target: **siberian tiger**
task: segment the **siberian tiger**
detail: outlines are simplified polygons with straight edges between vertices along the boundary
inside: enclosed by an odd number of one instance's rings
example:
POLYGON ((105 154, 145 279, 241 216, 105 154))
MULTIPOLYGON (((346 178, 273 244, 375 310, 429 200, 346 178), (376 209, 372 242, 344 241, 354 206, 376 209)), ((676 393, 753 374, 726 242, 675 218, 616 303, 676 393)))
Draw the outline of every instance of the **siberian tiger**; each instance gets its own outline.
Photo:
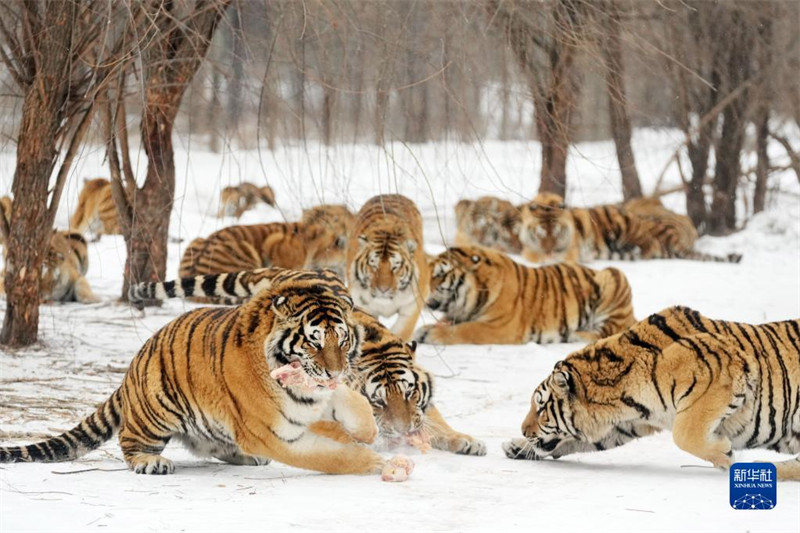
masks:
MULTIPOLYGON (((387 329, 375 318, 357 308, 353 313, 353 321, 363 329, 363 341, 360 352, 351 361, 351 368, 345 380, 352 389, 360 392, 369 400, 383 437, 391 439, 421 431, 430 436, 432 447, 460 454, 485 455, 486 448, 484 443, 468 435, 453 430, 432 403, 433 389, 433 376, 417 364, 415 356, 416 342, 406 343, 387 329)), ((253 271, 187 278, 174 281, 135 284, 130 287, 129 299, 133 304, 143 300, 160 300, 176 297, 198 296, 216 299, 245 299, 272 286, 276 276, 282 275, 283 269, 266 268, 253 271)))
MULTIPOLYGON (((509 458, 538 460, 550 456, 558 458, 572 453, 605 450, 662 430, 671 430, 674 442, 683 450, 724 469, 731 467, 735 449, 767 448, 778 452, 800 454, 800 319, 754 325, 709 319, 688 308, 673 307, 654 314, 625 331, 581 349, 555 365, 553 372, 534 391, 529 412, 522 425, 523 438, 516 438, 502 445, 509 458)), ((776 464, 779 478, 800 480, 800 461, 800 456, 776 464)))
MULTIPOLYGON (((40 277, 40 301, 95 303, 100 301, 94 294, 85 276, 88 270, 88 255, 87 244, 84 238, 79 233, 64 231, 54 231, 50 239, 48 249, 43 262, 40 277)), ((5 270, 0 275, 0 294, 5 294, 4 286, 5 270)))
POLYGON ((449 249, 431 261, 431 295, 427 303, 431 310, 444 312, 443 322, 421 327, 415 334, 415 339, 422 343, 441 344, 508 344, 593 341, 621 331, 635 322, 632 306, 630 285, 622 272, 612 267, 598 271, 572 264, 563 264, 532 268, 516 263, 503 253, 476 246, 449 249))
POLYGON ((568 262, 588 262, 598 259, 620 259, 624 260, 672 258, 738 263, 742 257, 738 254, 731 254, 725 258, 694 251, 685 247, 685 228, 671 222, 666 224, 659 218, 645 218, 634 214, 619 206, 607 205, 588 208, 569 208, 565 206, 563 198, 553 193, 540 193, 534 200, 522 208, 522 227, 519 235, 523 246, 523 256, 528 260, 539 263, 568 262))
POLYGON ((356 217, 345 205, 335 204, 323 204, 303 210, 301 220, 303 224, 321 226, 344 239, 348 238, 355 224, 356 217))
POLYGON ((329 268, 341 273, 345 260, 346 237, 335 233, 322 226, 299 223, 277 223, 231 226, 213 233, 205 238, 199 238, 192 241, 184 252, 179 269, 179 277, 189 277, 199 275, 250 270, 267 266, 276 266, 293 269, 310 268, 329 268))
POLYGON ((427 297, 429 280, 427 264, 423 246, 422 218, 414 203, 403 195, 379 195, 368 200, 358 213, 356 224, 348 244, 346 268, 349 287, 358 305, 373 315, 387 317, 398 315, 391 331, 407 341, 411 337, 427 297))
POLYGON ((509 253, 520 254, 522 247, 519 238, 519 233, 521 222, 519 210, 508 201, 488 196, 484 196, 474 201, 465 199, 458 202, 455 207, 457 230, 455 241, 455 246, 466 246, 477 244, 509 253))
POLYGON ((273 189, 269 186, 260 187, 248 182, 243 182, 238 185, 225 187, 221 190, 220 197, 220 206, 217 215, 218 219, 226 216, 238 218, 246 211, 252 208, 259 202, 263 202, 271 206, 275 207, 275 195, 273 189))
POLYGON ((643 197, 629 200, 623 207, 629 213, 640 217, 650 222, 656 238, 661 242, 664 249, 672 251, 679 255, 691 254, 698 237, 696 228, 688 216, 678 214, 664 207, 658 197, 643 197))
POLYGON ((84 180, 84 185, 79 195, 78 203, 70 221, 70 229, 84 235, 87 231, 97 240, 103 235, 114 235, 122 233, 119 223, 116 208, 111 191, 111 182, 102 178, 84 180))
POLYGON ((272 459, 297 467, 329 473, 378 473, 385 463, 381 456, 359 442, 371 442, 378 433, 368 400, 343 384, 332 390, 325 386, 306 388, 284 382, 283 387, 270 373, 296 361, 309 377, 322 381, 339 380, 348 369, 350 359, 359 353, 362 331, 352 320, 352 301, 340 279, 328 272, 285 271, 272 278, 270 286, 239 307, 227 308, 200 308, 178 317, 151 337, 134 358, 120 388, 91 415, 69 432, 33 445, 0 448, 0 462, 73 460, 98 447, 117 431, 125 462, 136 473, 165 474, 174 472, 174 464, 160 454, 170 439, 179 440, 197 455, 214 457, 233 464, 260 465, 272 459), (335 440, 319 435, 329 433, 337 426, 340 434, 335 440))

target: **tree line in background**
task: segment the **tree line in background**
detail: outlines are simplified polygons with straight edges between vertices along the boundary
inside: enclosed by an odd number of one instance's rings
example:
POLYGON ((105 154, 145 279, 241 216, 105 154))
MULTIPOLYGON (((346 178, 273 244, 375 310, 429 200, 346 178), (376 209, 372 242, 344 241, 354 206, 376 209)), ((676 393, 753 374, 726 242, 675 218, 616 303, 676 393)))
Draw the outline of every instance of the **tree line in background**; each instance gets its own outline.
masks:
POLYGON ((9 0, 0 4, 0 59, 4 65, 2 105, 7 111, 3 129, 13 128, 18 158, 12 189, 15 200, 9 226, 0 220, 0 229, 7 238, 5 287, 8 301, 0 343, 18 346, 34 342, 38 331, 38 277, 64 181, 81 144, 90 137, 106 144, 113 192, 128 252, 123 300, 130 282, 164 279, 169 220, 174 194, 173 130, 206 136, 212 151, 229 141, 244 147, 313 138, 323 143, 455 140, 474 143, 487 139, 537 139, 541 145, 540 190, 565 194, 568 146, 579 140, 609 138, 615 142, 625 200, 643 195, 631 147, 632 126, 670 126, 682 129, 686 140, 670 162, 678 167, 686 192, 688 213, 700 230, 719 235, 735 229, 736 186, 742 178, 754 180, 753 210, 764 209, 769 174, 777 170, 767 157, 766 144, 771 137, 783 146, 800 179, 800 157, 780 128, 788 120, 800 127, 798 24, 800 4, 775 1, 687 1, 637 2, 629 0, 487 0, 471 2, 404 0, 317 0, 313 1, 151 0, 108 2, 97 0, 9 0), (131 166, 129 131, 136 129, 149 165, 144 179, 137 181, 131 166), (740 168, 748 127, 754 131, 756 168, 740 168))

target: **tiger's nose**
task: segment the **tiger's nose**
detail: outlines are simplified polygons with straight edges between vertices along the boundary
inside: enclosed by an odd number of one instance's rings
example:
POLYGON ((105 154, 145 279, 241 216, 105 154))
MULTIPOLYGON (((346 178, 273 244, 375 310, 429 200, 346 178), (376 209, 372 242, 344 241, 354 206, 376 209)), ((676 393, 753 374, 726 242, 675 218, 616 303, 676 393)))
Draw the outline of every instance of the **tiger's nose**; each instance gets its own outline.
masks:
POLYGON ((533 426, 530 424, 523 424, 522 427, 522 434, 527 438, 531 438, 536 435, 533 426))

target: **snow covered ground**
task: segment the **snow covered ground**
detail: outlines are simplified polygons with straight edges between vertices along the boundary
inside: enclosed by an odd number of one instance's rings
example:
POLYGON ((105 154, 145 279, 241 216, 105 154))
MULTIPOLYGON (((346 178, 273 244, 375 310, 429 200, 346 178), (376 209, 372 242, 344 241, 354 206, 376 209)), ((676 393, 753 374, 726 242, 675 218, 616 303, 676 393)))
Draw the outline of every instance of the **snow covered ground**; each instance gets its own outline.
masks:
MULTIPOLYGON (((54 530, 158 531, 281 530, 405 530, 780 531, 800 532, 800 483, 780 483, 776 509, 763 512, 739 512, 729 508, 727 475, 676 448, 667 432, 613 450, 539 462, 514 461, 504 458, 499 443, 519 434, 532 390, 576 344, 529 346, 420 346, 419 359, 437 378, 436 403, 454 427, 487 441, 487 457, 461 457, 434 450, 424 456, 412 449, 405 450, 418 464, 410 480, 402 484, 381 483, 377 476, 327 476, 274 463, 263 467, 238 467, 194 458, 178 446, 169 446, 164 454, 176 460, 178 469, 173 477, 136 476, 125 469, 116 439, 74 463, 3 465, 0 469, 0 532, 54 530)), ((170 244, 168 273, 175 275, 180 254, 191 239, 234 222, 214 219, 220 187, 245 180, 274 186, 282 212, 263 206, 243 216, 241 223, 297 219, 301 209, 319 202, 345 202, 355 210, 374 193, 401 192, 416 200, 425 217, 427 250, 435 253, 455 235, 452 208, 458 198, 494 194, 519 202, 533 195, 538 185, 539 147, 533 143, 488 143, 482 145, 443 143, 420 146, 393 144, 384 149, 368 146, 291 146, 276 150, 211 154, 185 144, 178 155, 178 193, 170 233, 184 242, 170 244)), ((106 237, 91 246, 89 281, 104 303, 92 305, 48 305, 41 307, 41 343, 32 349, 0 353, 0 443, 26 443, 70 428, 118 386, 132 356, 155 330, 193 305, 176 300, 143 315, 117 303, 125 254, 122 237, 106 237)), ((742 252, 745 259, 738 265, 665 261, 614 264, 627 274, 633 287, 635 312, 640 318, 673 304, 689 305, 714 318, 754 322, 800 317, 800 188, 794 175, 786 173, 772 183, 769 211, 748 221, 745 230, 724 239, 702 238, 699 248, 714 253, 742 252)), ((570 158, 569 203, 584 205, 621 200, 613 146, 609 142, 577 145, 570 158)), ((644 187, 649 192, 681 137, 674 132, 638 131, 634 146, 644 187)), ((100 149, 87 149, 66 189, 56 224, 65 227, 83 178, 106 174, 100 149)), ((9 190, 14 166, 13 154, 0 154, 0 194, 9 190)), ((758 450, 738 453, 738 460, 778 459, 778 454, 758 450)), ((681 194, 664 198, 669 206, 683 211, 681 194)), ((674 166, 665 176, 664 188, 679 183, 674 166)))

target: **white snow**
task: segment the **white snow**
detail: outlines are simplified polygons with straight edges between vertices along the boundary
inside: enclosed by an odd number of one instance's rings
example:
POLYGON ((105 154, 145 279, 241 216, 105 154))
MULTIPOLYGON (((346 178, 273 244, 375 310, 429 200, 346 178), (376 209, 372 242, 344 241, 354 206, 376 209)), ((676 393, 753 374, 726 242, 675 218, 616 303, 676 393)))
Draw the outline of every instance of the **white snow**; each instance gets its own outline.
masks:
MULTIPOLYGON (((777 508, 760 512, 734 511, 728 503, 728 476, 675 447, 668 432, 609 451, 538 462, 506 460, 499 443, 517 435, 533 389, 550 371, 554 363, 581 345, 419 347, 419 361, 437 376, 436 403, 453 427, 487 441, 487 457, 462 457, 435 450, 423 456, 411 448, 401 449, 417 462, 410 481, 398 484, 381 483, 378 476, 329 476, 272 463, 261 467, 239 467, 194 458, 176 444, 164 452, 177 463, 174 476, 139 476, 126 470, 115 437, 99 450, 73 463, 1 465, 0 470, 0 531, 149 531, 401 530, 784 531, 800 532, 800 483, 779 482, 777 508)), ((282 213, 263 205, 242 217, 242 224, 298 218, 301 208, 320 202, 343 201, 355 210, 374 193, 400 192, 414 199, 423 211, 428 252, 435 253, 454 236, 453 206, 458 198, 494 194, 519 202, 533 196, 538 186, 539 150, 535 143, 520 142, 469 144, 390 145, 384 149, 366 145, 323 147, 313 144, 282 147, 277 150, 207 154, 195 140, 177 153, 178 189, 170 234, 184 242, 170 244, 168 274, 175 275, 182 248, 193 238, 235 222, 215 219, 220 187, 243 180, 273 185, 282 213)), ((89 279, 102 304, 44 305, 41 309, 41 343, 32 349, 0 353, 0 441, 4 444, 26 443, 71 428, 117 387, 135 351, 162 325, 194 305, 175 300, 143 315, 115 302, 120 291, 125 251, 122 237, 106 237, 91 246, 89 279)), ((702 238, 700 248, 713 253, 742 252, 745 259, 738 265, 678 261, 610 262, 627 273, 633 288, 635 312, 638 318, 680 302, 713 317, 755 323, 800 317, 800 185, 789 171, 772 180, 768 212, 748 220, 745 230, 723 239, 702 238)), ((612 143, 587 143, 576 146, 570 157, 568 202, 578 205, 620 201, 621 193, 612 143)), ((638 131, 634 146, 644 187, 649 192, 681 138, 677 132, 638 131)), ((86 148, 67 185, 56 224, 65 227, 83 178, 106 175, 101 148, 86 148)), ((14 153, 0 154, 0 193, 10 190, 14 153)), ((764 450, 738 452, 738 460, 788 458, 764 450)), ((669 207, 685 212, 682 194, 665 197, 669 207)), ((664 188, 680 183, 674 165, 666 174, 664 188)), ((145 159, 140 153, 133 157, 143 175, 145 159)))

